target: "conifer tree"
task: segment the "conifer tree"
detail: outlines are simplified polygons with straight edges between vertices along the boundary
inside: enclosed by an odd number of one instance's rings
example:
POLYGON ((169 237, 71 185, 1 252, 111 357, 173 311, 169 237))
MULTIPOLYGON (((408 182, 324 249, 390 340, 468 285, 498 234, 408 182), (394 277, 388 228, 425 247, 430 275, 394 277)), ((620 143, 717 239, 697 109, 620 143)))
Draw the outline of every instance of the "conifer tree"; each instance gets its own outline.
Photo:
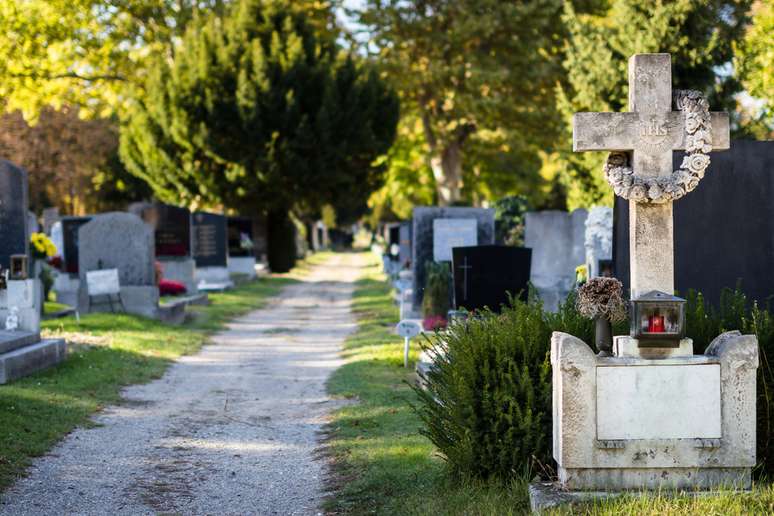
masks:
POLYGON ((191 205, 219 204, 255 215, 266 215, 268 227, 269 264, 273 271, 286 271, 294 264, 295 252, 289 219, 291 210, 300 215, 317 212, 327 203, 340 213, 356 214, 364 210, 368 195, 381 185, 383 167, 373 165, 376 158, 388 150, 394 138, 398 115, 398 98, 365 63, 356 63, 352 56, 342 55, 332 35, 317 32, 302 13, 278 1, 242 0, 234 4, 223 17, 212 16, 192 23, 170 61, 159 61, 147 80, 145 96, 137 99, 122 129, 121 156, 130 171, 148 182, 160 199, 191 205))

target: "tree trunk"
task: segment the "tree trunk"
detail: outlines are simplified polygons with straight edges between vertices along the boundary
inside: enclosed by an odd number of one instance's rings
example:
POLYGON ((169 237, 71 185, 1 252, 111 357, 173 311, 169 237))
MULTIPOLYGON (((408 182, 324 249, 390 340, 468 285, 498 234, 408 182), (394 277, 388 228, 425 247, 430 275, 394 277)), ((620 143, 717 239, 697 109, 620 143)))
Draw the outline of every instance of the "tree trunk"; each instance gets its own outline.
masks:
POLYGON ((273 272, 288 272, 295 264, 297 255, 295 233, 295 227, 290 218, 288 208, 276 208, 269 211, 267 215, 267 251, 269 268, 273 272))
POLYGON ((456 142, 452 142, 435 154, 430 159, 430 163, 436 183, 439 205, 444 206, 452 205, 460 201, 461 196, 462 174, 462 149, 460 144, 456 142))

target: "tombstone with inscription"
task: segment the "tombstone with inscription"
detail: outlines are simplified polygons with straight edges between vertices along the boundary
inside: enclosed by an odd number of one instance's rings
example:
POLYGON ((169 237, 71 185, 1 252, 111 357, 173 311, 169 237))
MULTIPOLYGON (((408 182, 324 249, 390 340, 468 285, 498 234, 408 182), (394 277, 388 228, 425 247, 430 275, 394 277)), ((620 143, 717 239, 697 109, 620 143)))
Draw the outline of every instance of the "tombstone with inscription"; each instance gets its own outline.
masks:
MULTIPOLYGON (((0 289, 0 385, 58 363, 66 358, 66 342, 62 339, 40 340, 40 307, 42 287, 39 278, 9 279, 4 289, 0 289)), ((29 221, 28 212, 28 187, 26 170, 0 159, 0 266, 5 270, 10 269, 11 255, 27 256, 29 243, 28 234, 29 221)))
POLYGON ((196 264, 196 273, 197 287, 199 291, 218 290, 224 290, 233 286, 228 269, 228 242, 227 219, 224 215, 206 212, 196 212, 192 215, 193 247, 193 254, 196 264))
POLYGON ((531 249, 497 245, 484 245, 486 246, 456 247, 452 250, 453 258, 454 298, 456 308, 471 311, 479 310, 487 307, 496 312, 500 311, 503 305, 508 305, 510 296, 527 299, 530 279, 531 249))
POLYGON ((584 244, 587 213, 586 209, 577 209, 572 212, 553 210, 525 213, 525 247, 532 249, 531 281, 547 310, 555 311, 564 300, 575 285, 577 267, 585 263, 585 249, 584 244))
POLYGON ((671 88, 671 59, 669 54, 639 54, 629 60, 629 113, 576 113, 573 123, 575 151, 612 151, 605 166, 605 176, 617 195, 630 201, 630 250, 632 317, 638 319, 630 335, 614 337, 614 357, 597 356, 588 345, 572 335, 557 332, 552 336, 551 351, 554 403, 553 442, 560 486, 566 494, 578 490, 603 491, 634 489, 710 489, 720 487, 749 488, 755 461, 757 337, 728 331, 714 340, 703 355, 693 355, 692 339, 665 331, 682 318, 670 319, 680 300, 670 296, 674 289, 673 203, 694 190, 703 176, 713 150, 729 147, 729 125, 727 113, 710 113, 708 103, 699 92, 679 91, 673 96, 671 88), (672 169, 672 151, 684 149, 686 153, 677 170, 672 169))
POLYGON ((156 258, 161 264, 163 278, 183 283, 189 293, 197 293, 197 283, 195 277, 195 261, 192 256, 192 243, 191 214, 188 209, 160 203, 136 203, 130 206, 129 211, 141 217, 143 221, 153 229, 156 258))
POLYGON ((454 246, 494 244, 494 210, 481 208, 449 207, 418 207, 413 209, 412 232, 412 266, 413 270, 412 305, 413 312, 418 312, 421 306, 426 278, 425 266, 428 261, 452 261, 451 250, 454 246), (456 222, 441 222, 436 225, 436 221, 444 221, 452 218, 456 222), (436 237, 436 227, 439 231, 436 237))
POLYGON ((90 221, 93 217, 87 216, 82 217, 65 217, 61 220, 63 241, 63 268, 66 273, 77 275, 79 274, 79 231, 81 227, 90 221))
POLYGON ((228 243, 228 269, 231 274, 236 274, 246 276, 250 280, 256 276, 256 265, 255 248, 253 232, 253 222, 251 218, 245 217, 228 217, 227 223, 228 243))

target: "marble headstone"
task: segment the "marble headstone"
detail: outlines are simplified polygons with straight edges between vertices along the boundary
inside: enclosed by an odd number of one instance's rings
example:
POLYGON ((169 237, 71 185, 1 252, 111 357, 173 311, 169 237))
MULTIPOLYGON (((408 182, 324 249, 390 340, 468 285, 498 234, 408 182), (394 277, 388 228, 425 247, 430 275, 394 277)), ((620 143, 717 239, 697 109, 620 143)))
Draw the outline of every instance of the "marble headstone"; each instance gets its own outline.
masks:
POLYGON ((434 261, 439 262, 452 260, 452 249, 456 247, 475 246, 478 244, 477 223, 475 219, 466 219, 437 219, 433 221, 433 253, 434 261))
POLYGON ((565 299, 575 284, 576 268, 585 263, 585 225, 587 214, 586 209, 579 209, 570 213, 553 210, 537 212, 528 212, 525 217, 525 247, 532 248, 531 280, 548 310, 556 310, 559 303, 565 299))
POLYGON ((130 206, 130 212, 136 213, 140 211, 142 220, 153 228, 156 253, 157 257, 185 258, 191 256, 192 248, 191 214, 188 209, 160 203, 148 204, 130 206))
POLYGON ((599 265, 612 262, 613 219, 613 208, 597 206, 592 208, 589 212, 585 225, 585 240, 586 264, 589 278, 593 278, 598 276, 603 275, 599 265))
POLYGON ((149 286, 155 284, 154 254, 154 242, 152 230, 141 219, 130 213, 115 212, 98 215, 79 228, 79 272, 81 279, 81 284, 85 286, 85 275, 89 271, 118 268, 121 286, 149 286))
POLYGON ((10 268, 10 255, 21 254, 28 254, 29 247, 28 232, 28 193, 27 172, 23 169, 6 160, 0 160, 0 266, 4 269, 10 268))
POLYGON ((228 247, 227 218, 223 215, 205 212, 195 212, 192 216, 193 223, 192 227, 193 235, 193 254, 197 267, 227 267, 228 247))
POLYGON ((412 266, 414 270, 412 292, 413 292, 412 305, 413 310, 418 311, 421 306, 426 278, 425 264, 434 260, 434 220, 439 219, 471 219, 476 221, 477 235, 477 244, 485 245, 494 243, 494 210, 483 208, 449 207, 418 207, 413 209, 412 226, 412 266))

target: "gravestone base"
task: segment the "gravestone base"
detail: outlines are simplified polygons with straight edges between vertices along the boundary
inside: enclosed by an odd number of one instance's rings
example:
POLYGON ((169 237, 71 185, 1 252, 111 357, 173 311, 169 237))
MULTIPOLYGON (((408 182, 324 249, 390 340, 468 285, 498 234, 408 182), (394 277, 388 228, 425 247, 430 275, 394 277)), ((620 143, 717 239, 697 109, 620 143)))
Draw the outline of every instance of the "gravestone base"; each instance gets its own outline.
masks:
POLYGON ((229 269, 226 267, 200 267, 196 269, 195 276, 197 283, 197 287, 198 291, 210 292, 227 290, 233 288, 234 284, 230 277, 229 269))
MULTIPOLYGON (((530 483, 528 488, 530 500, 530 505, 532 513, 541 513, 567 504, 594 504, 598 502, 623 496, 638 497, 644 497, 651 496, 650 492, 641 490, 625 491, 568 491, 558 482, 542 482, 538 481, 530 483)), ((739 490, 723 489, 725 490, 701 491, 658 491, 651 494, 658 497, 682 496, 695 497, 701 497, 722 496, 730 492, 736 496, 750 494, 751 490, 739 490)))
MULTIPOLYGON (((664 358, 621 357, 598 357, 584 341, 557 331, 552 337, 551 358, 553 373, 553 455, 557 462, 560 486, 569 491, 610 491, 646 489, 711 489, 725 487, 749 489, 751 468, 755 466, 756 370, 758 366, 758 348, 756 336, 726 332, 712 342, 704 355, 676 356, 664 358)), ((619 339, 621 348, 627 344, 619 339)), ((683 350, 690 344, 684 341, 683 350)))
POLYGON ((195 294, 197 291, 196 270, 195 261, 191 258, 182 258, 178 259, 172 258, 157 258, 162 266, 162 278, 179 282, 183 284, 189 294, 195 294))
POLYGON ((39 333, 22 331, 0 331, 0 384, 5 384, 9 382, 55 365, 65 360, 67 352, 66 340, 62 339, 52 339, 40 340, 39 333))
POLYGON ((231 274, 247 275, 248 279, 254 279, 256 276, 256 261, 255 257, 250 256, 248 257, 228 257, 228 272, 231 274))

